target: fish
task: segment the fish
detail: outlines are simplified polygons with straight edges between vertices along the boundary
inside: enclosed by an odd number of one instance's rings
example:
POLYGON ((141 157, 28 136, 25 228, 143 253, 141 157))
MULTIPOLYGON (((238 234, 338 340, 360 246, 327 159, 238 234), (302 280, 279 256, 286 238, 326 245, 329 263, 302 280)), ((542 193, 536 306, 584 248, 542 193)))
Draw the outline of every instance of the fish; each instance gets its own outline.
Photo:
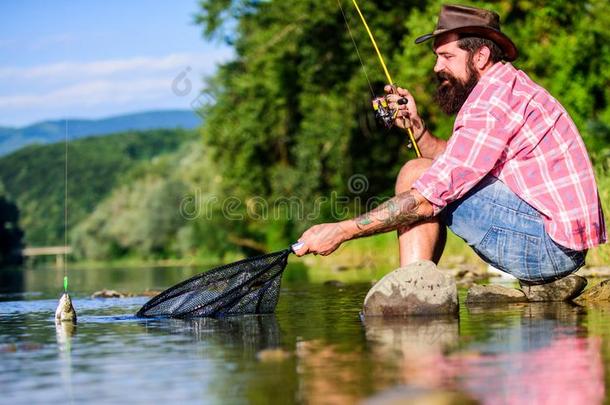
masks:
POLYGON ((70 322, 73 324, 77 324, 77 316, 70 297, 68 293, 64 293, 60 299, 56 311, 55 315, 56 323, 66 322, 70 322))

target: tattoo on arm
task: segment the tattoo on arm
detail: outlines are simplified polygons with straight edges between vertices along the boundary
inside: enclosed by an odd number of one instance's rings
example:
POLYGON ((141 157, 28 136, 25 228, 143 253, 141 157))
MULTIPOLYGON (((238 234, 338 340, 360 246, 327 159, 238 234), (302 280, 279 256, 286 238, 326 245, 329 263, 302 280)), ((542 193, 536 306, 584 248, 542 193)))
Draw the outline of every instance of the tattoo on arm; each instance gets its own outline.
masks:
POLYGON ((360 217, 356 219, 356 223, 359 229, 364 229, 361 227, 363 227, 372 223, 372 221, 368 213, 365 213, 360 217))
POLYGON ((399 194, 376 208, 354 219, 359 232, 354 236, 358 237, 381 233, 397 229, 400 226, 404 226, 412 224, 426 218, 426 217, 418 212, 419 204, 410 191, 399 194))

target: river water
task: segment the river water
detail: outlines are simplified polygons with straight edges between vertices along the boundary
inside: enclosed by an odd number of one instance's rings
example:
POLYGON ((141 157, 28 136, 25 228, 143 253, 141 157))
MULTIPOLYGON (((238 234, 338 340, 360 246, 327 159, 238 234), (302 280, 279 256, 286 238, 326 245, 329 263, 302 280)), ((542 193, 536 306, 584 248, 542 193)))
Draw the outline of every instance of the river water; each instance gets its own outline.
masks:
POLYGON ((56 327, 53 320, 63 274, 53 269, 17 270, 0 272, 0 402, 13 404, 50 403, 165 403, 298 403, 319 404, 368 403, 430 403, 591 404, 606 403, 610 358, 610 306, 584 308, 566 304, 518 304, 490 307, 460 307, 459 319, 360 320, 359 312, 370 283, 326 284, 308 282, 302 268, 285 278, 275 315, 234 317, 226 319, 164 320, 140 320, 132 315, 149 299, 145 297, 90 299, 93 290, 105 288, 139 292, 149 288, 164 288, 197 272, 192 269, 128 269, 71 271, 72 296, 79 317, 76 328, 56 327))

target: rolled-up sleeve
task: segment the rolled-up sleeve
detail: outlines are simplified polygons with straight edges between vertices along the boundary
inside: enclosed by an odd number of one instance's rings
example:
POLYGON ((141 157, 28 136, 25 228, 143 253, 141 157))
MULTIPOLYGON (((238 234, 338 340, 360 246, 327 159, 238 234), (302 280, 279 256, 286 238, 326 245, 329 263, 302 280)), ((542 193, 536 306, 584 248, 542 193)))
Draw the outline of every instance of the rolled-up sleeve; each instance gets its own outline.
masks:
POLYGON ((474 108, 467 108, 458 115, 454 126, 453 133, 443 153, 437 157, 429 169, 422 174, 412 187, 421 193, 433 206, 435 216, 448 204, 459 199, 471 189, 491 171, 505 151, 511 136, 511 132, 502 121, 496 118, 498 114, 489 104, 489 102, 474 108))

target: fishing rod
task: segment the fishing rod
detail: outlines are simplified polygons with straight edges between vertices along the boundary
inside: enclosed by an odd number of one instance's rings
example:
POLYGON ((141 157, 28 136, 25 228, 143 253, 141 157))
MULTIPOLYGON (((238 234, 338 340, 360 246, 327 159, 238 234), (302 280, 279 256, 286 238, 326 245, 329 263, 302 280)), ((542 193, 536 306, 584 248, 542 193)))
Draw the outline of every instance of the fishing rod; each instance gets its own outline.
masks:
MULTIPOLYGON (((398 114, 398 110, 391 110, 388 106, 387 102, 385 98, 376 98, 373 102, 373 106, 376 116, 388 127, 392 126, 398 114)), ((375 39, 369 27, 363 14, 360 9, 356 0, 352 0, 352 1, 372 43, 389 84, 394 87, 394 83, 385 63, 382 55, 378 47, 375 39)), ((410 142, 416 153, 417 157, 421 157, 421 153, 419 149, 413 133, 411 127, 406 127, 410 142)), ((355 41, 351 33, 345 14, 341 5, 340 0, 337 0, 350 35, 358 53, 358 56, 366 76, 366 72, 355 41)), ((406 104, 406 99, 402 99, 397 102, 400 104, 406 104)), ((369 86, 372 92, 372 87, 369 80, 369 86)))

